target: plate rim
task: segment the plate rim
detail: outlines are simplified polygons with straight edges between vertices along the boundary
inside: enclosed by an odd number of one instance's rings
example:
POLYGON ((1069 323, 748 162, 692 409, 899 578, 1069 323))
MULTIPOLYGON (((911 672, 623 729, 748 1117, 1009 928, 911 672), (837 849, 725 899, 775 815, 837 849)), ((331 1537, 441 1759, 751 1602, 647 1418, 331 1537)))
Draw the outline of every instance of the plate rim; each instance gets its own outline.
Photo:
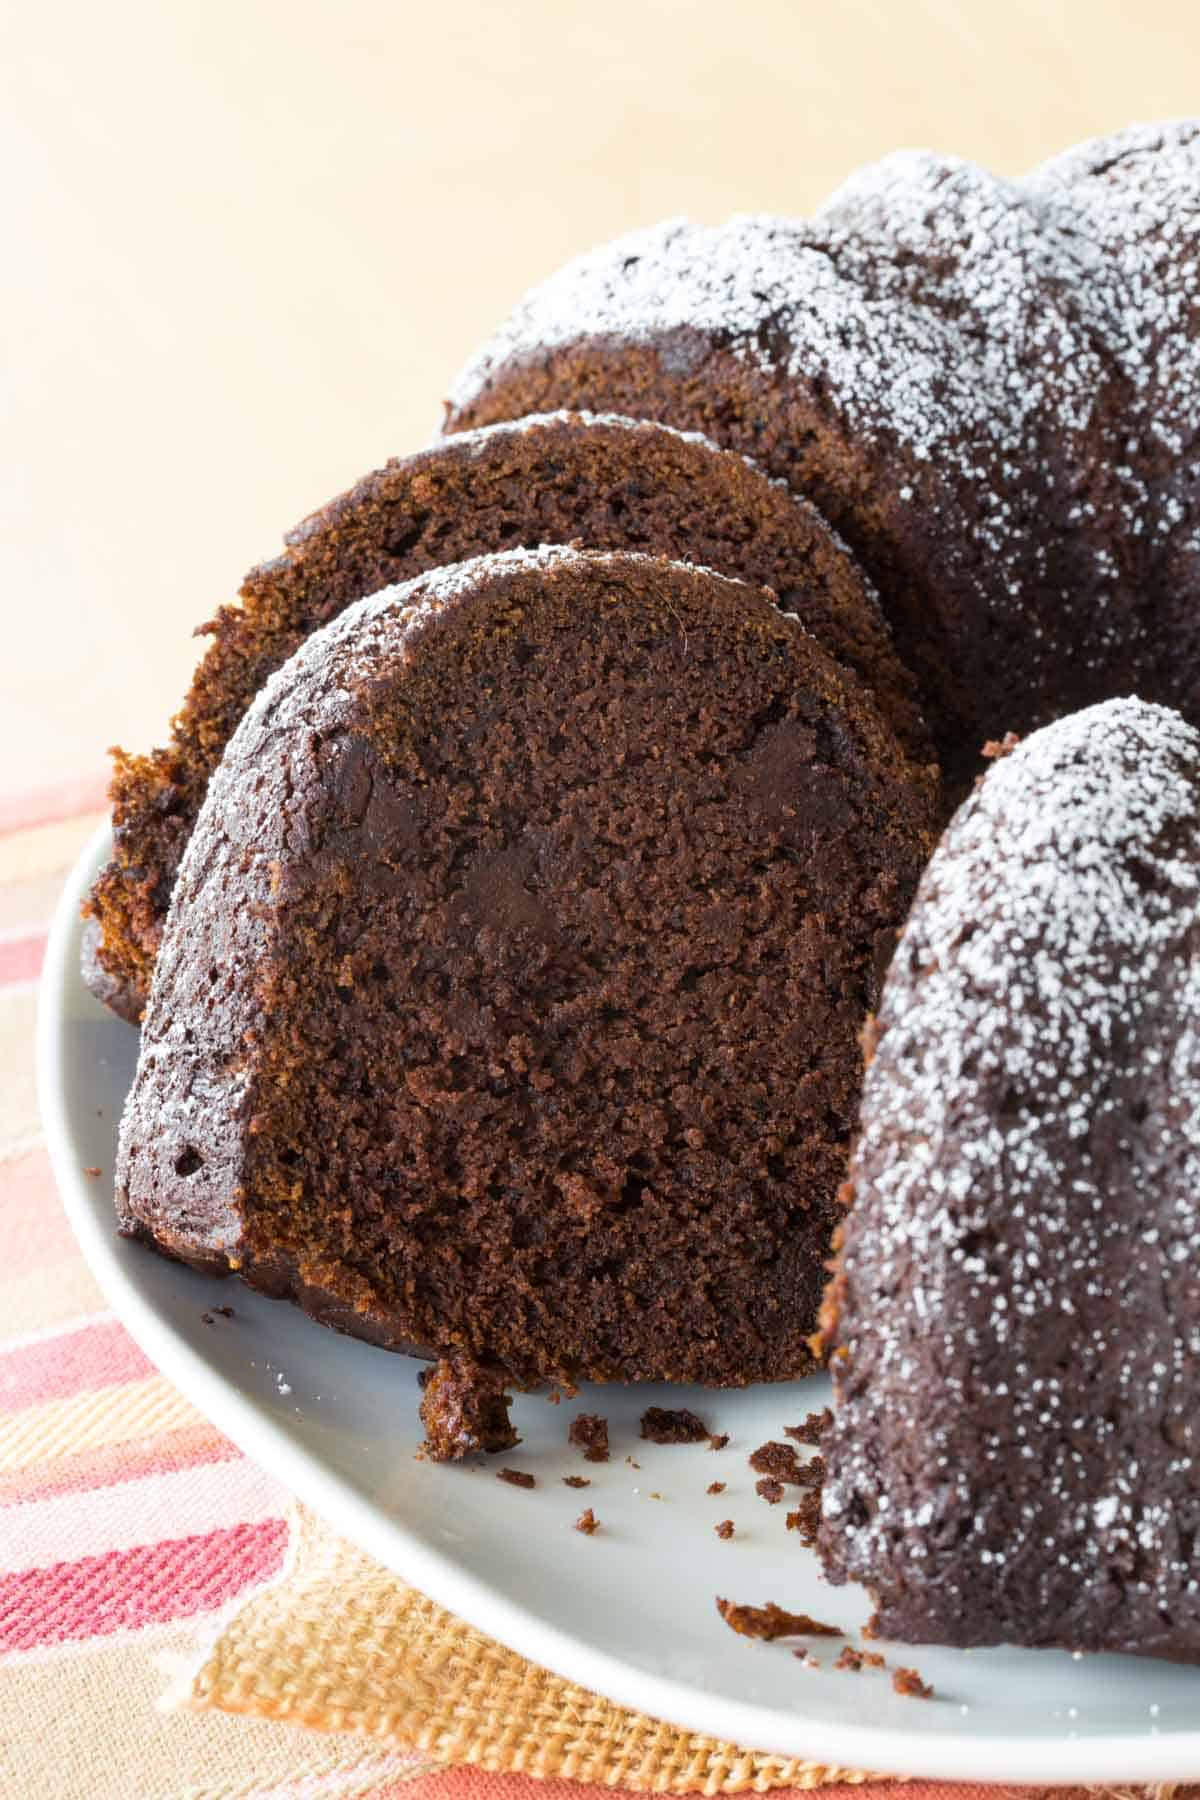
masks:
POLYGON ((104 1232, 75 1156, 61 1070, 61 1047, 71 986, 79 983, 80 903, 112 844, 107 822, 90 835, 65 881, 50 929, 37 1000, 36 1071, 39 1106, 57 1188, 85 1262, 119 1320, 159 1370, 254 1463, 263 1468, 336 1530, 439 1604, 525 1658, 630 1710, 736 1745, 847 1769, 908 1770, 908 1778, 979 1780, 983 1768, 989 1781, 1151 1781, 1195 1779, 1200 1770, 1200 1730, 1093 1738, 938 1734, 873 1725, 814 1720, 809 1712, 793 1718, 779 1708, 691 1688, 686 1682, 631 1666, 498 1593, 347 1485, 337 1473, 289 1438, 273 1418, 211 1367, 165 1316, 129 1282, 116 1255, 117 1235, 104 1232))

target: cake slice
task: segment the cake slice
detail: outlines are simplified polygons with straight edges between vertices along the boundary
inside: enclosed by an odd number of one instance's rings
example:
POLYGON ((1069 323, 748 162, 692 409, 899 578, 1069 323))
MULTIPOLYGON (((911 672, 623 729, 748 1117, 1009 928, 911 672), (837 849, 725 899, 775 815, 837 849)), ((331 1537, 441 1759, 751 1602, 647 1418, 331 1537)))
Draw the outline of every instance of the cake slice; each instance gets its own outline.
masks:
POLYGON ((1172 711, 1130 699, 1092 707, 1035 734, 998 762, 955 818, 926 872, 885 985, 866 1079, 839 1264, 823 1314, 837 1394, 833 1423, 820 1445, 827 1466, 819 1547, 832 1580, 865 1582, 875 1596, 880 1634, 913 1643, 1050 1645, 1200 1659, 1196 1445, 1200 1403, 1200 735, 1172 711))
POLYGON ((164 747, 143 757, 117 752, 113 788, 114 852, 90 894, 84 963, 91 991, 128 1019, 140 1019, 177 870, 210 778, 234 729, 264 682, 309 635, 358 599, 444 563, 518 546, 581 541, 599 548, 628 548, 688 560, 770 588, 839 659, 866 679, 914 762, 928 765, 927 782, 937 782, 934 756, 909 675, 896 655, 873 592, 852 556, 817 513, 739 457, 665 427, 618 418, 555 414, 465 435, 378 469, 289 534, 284 555, 247 576, 239 605, 223 607, 205 630, 213 637, 164 747))
POLYGON ((857 1036, 931 843, 932 800, 870 692, 767 594, 716 574, 646 556, 546 547, 470 560, 361 602, 304 645, 264 688, 230 741, 186 850, 159 954, 137 1073, 122 1123, 116 1196, 122 1229, 202 1268, 235 1271, 266 1292, 290 1295, 317 1317, 388 1346, 467 1356, 516 1380, 659 1379, 736 1384, 805 1371, 860 1080, 857 1036))

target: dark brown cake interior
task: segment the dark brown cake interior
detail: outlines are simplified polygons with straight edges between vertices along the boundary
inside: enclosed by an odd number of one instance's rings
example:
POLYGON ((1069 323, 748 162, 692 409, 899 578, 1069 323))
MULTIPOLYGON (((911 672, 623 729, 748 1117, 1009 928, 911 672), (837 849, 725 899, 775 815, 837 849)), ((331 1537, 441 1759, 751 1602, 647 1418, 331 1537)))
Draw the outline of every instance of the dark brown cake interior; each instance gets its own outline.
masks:
POLYGON ((865 677, 914 760, 931 764, 934 756, 914 697, 915 685, 896 657, 874 596, 848 553, 812 508, 796 501, 741 459, 652 424, 559 415, 464 437, 378 469, 289 534, 285 555, 250 572, 237 606, 223 606, 205 629, 213 639, 174 723, 171 745, 141 757, 117 751, 113 787, 115 857, 96 882, 85 976, 96 995, 132 1020, 142 1011, 178 864, 211 776, 232 732, 264 683, 311 633, 362 597, 443 564, 506 548, 579 540, 596 547, 641 549, 710 566, 772 589, 840 659, 865 677))
MULTIPOLYGON (((492 383, 465 407, 448 413, 445 430, 474 429, 547 406, 610 408, 708 436, 731 451, 753 457, 767 471, 816 503, 848 542, 881 593, 903 663, 912 669, 949 779, 959 799, 978 771, 980 747, 990 732, 1039 712, 1054 715, 1050 692, 1072 694, 1083 674, 1069 664, 1046 670, 1026 614, 1009 617, 989 604, 989 593, 961 546, 974 544, 981 524, 958 495, 952 506, 936 469, 922 469, 889 432, 881 444, 853 435, 830 410, 825 395, 780 380, 735 349, 680 327, 662 345, 589 338, 502 366, 492 383), (991 674, 985 690, 978 679, 976 647, 986 645, 991 674), (980 696, 994 688, 1004 691, 981 718, 980 696)), ((1069 576, 1069 539, 1052 541, 1052 573, 1043 578, 1055 593, 1069 576)), ((1030 518, 1029 542, 1041 542, 1030 518)))
POLYGON ((392 642, 354 660, 352 644, 308 664, 292 702, 307 723, 282 741, 263 714, 261 756, 241 733, 223 772, 223 807, 202 820, 196 867, 203 877, 212 842, 231 832, 270 859, 266 947, 228 992, 203 964, 202 937, 254 888, 188 892, 188 941, 170 961, 146 1026, 147 1052, 126 1120, 122 1202, 128 1223, 195 1257, 204 1208, 241 1213, 231 1263, 279 1288, 279 1270, 376 1320, 371 1332, 443 1351, 457 1345, 525 1380, 546 1376, 743 1382, 803 1372, 859 1081, 857 1033, 928 844, 928 810, 870 696, 767 598, 713 576, 640 558, 566 555, 481 575, 438 609, 411 614, 392 642), (204 1041, 241 1045, 234 1074, 214 1051, 198 1140, 174 1140, 204 1041), (169 1021, 194 1019, 202 1041, 176 1050, 169 1021), (340 696, 337 729, 322 721, 321 690, 340 696))

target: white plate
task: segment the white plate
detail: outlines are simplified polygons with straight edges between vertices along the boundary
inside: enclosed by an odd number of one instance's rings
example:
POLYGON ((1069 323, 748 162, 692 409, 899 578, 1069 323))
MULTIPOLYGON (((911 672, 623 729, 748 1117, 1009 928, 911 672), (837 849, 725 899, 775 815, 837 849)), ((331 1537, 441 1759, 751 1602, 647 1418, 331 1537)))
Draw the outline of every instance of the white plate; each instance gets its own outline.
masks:
POLYGON ((927 1776, 1042 1782, 1183 1780, 1200 1775, 1200 1670, 1114 1657, 1078 1659, 1056 1652, 885 1649, 891 1667, 913 1663, 937 1691, 932 1703, 895 1696, 887 1674, 833 1672, 837 1643, 813 1642, 821 1669, 803 1667, 787 1646, 737 1638, 714 1612, 716 1594, 757 1605, 769 1599, 856 1630, 868 1612, 861 1593, 824 1586, 813 1558, 784 1527, 785 1504, 771 1508, 756 1496, 746 1454, 827 1399, 825 1379, 731 1393, 686 1389, 596 1389, 560 1406, 520 1397, 513 1412, 524 1443, 498 1462, 535 1473, 533 1492, 495 1480, 496 1461, 447 1468, 419 1461, 416 1365, 319 1328, 292 1307, 198 1275, 117 1237, 112 1223, 111 1186, 118 1116, 134 1067, 137 1035, 91 1000, 78 975, 79 901, 109 847, 102 833, 82 856, 61 900, 47 956, 39 1023, 39 1076, 46 1131, 60 1189, 85 1256, 116 1311, 147 1354, 219 1428, 341 1532, 456 1613, 529 1658, 624 1705, 745 1746, 857 1767, 927 1776), (649 1403, 691 1406, 732 1441, 724 1451, 640 1443, 636 1421, 649 1403), (567 1421, 585 1407, 607 1415, 614 1455, 608 1466, 586 1465, 565 1443, 567 1421), (590 1539, 572 1529, 582 1505, 591 1503, 603 1529, 590 1539), (230 1302, 235 1317, 202 1323, 207 1307, 230 1302), (733 1541, 718 1541, 713 1526, 727 1516, 737 1524, 733 1541), (562 1486, 566 1472, 590 1476, 586 1492, 562 1486), (704 1492, 715 1478, 728 1484, 719 1497, 704 1492), (99 1164, 101 1181, 81 1173, 99 1164))

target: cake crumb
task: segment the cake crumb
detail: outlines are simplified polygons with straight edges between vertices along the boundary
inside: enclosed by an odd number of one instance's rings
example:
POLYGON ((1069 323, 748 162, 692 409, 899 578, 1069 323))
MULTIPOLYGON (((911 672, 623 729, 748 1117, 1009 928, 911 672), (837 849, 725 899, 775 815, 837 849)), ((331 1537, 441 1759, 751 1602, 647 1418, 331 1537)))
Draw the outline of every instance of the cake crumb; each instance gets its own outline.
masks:
POLYGON ((801 1661, 802 1665, 809 1668, 817 1669, 822 1666, 821 1661, 815 1657, 806 1649, 794 1649, 791 1654, 796 1658, 801 1661))
POLYGON ((832 1666, 836 1671, 859 1672, 864 1664, 864 1653, 848 1643, 843 1648, 832 1666))
POLYGON ((578 1475, 569 1475, 562 1477, 563 1484, 573 1489, 580 1489, 585 1488, 590 1485, 590 1478, 583 1477, 578 1475))
POLYGON ((717 1597, 715 1606, 726 1624, 740 1635, 768 1641, 790 1636, 815 1636, 842 1637, 841 1629, 816 1620, 804 1613, 791 1613, 771 1601, 761 1607, 742 1605, 717 1597))
POLYGON ((818 1490, 805 1495, 797 1509, 788 1513, 786 1517, 786 1529, 798 1532, 803 1547, 811 1548, 815 1546, 817 1535, 821 1521, 821 1499, 818 1490))
POLYGON ((234 1308, 230 1305, 221 1305, 212 1309, 216 1315, 228 1319, 234 1317, 234 1308))
POLYGON ((714 1527, 717 1537, 723 1540, 731 1539, 734 1535, 735 1530, 734 1523, 731 1519, 725 1519, 714 1527))
POLYGON ((595 1517, 593 1509, 589 1507, 575 1520, 574 1529, 586 1535, 593 1535, 599 1528, 599 1522, 595 1517))
POLYGON ((881 1654, 864 1650, 861 1654, 864 1665, 873 1668, 886 1668, 886 1658, 881 1654))
POLYGON ((499 1452, 513 1448, 521 1441, 508 1416, 512 1397, 504 1391, 504 1377, 463 1354, 443 1358, 421 1372, 419 1380, 422 1391, 419 1413, 426 1432, 425 1448, 432 1460, 441 1462, 458 1461, 473 1451, 499 1452))
POLYGON ((212 1326, 216 1322, 211 1311, 205 1311, 200 1314, 201 1322, 208 1326, 212 1326))
POLYGON ((573 1446, 582 1450, 586 1461, 596 1463, 609 1462, 610 1455, 607 1419, 597 1414, 581 1413, 572 1420, 568 1429, 568 1442, 573 1446))
POLYGON ((792 1445, 772 1440, 760 1445, 748 1458, 749 1466, 760 1473, 785 1481, 795 1481, 801 1466, 797 1451, 792 1445))
MULTIPOLYGON (((1000 740, 987 740, 982 747, 981 756, 990 762, 1002 760, 1018 748, 1021 741, 1018 735, 1010 731, 1000 740)), ((986 777, 986 770, 974 778, 974 790, 981 789, 986 777)))
POLYGON ((769 1504, 776 1505, 783 1499, 785 1490, 782 1483, 772 1477, 764 1477, 756 1483, 756 1493, 769 1504))
POLYGON ((662 1493, 657 1491, 650 1491, 648 1497, 652 1500, 661 1501, 663 1497, 662 1493))
POLYGON ((769 1441, 752 1452, 748 1460, 751 1467, 761 1473, 780 1481, 804 1488, 814 1488, 821 1485, 825 1474, 825 1464, 821 1458, 815 1456, 802 1463, 794 1446, 776 1441, 769 1441))
POLYGON ((92 1179, 98 1179, 101 1175, 103 1170, 98 1166, 86 1166, 81 1170, 85 1176, 92 1179))
POLYGON ((922 1680, 914 1668, 902 1667, 895 1670, 892 1677, 892 1686, 895 1692, 903 1696, 926 1699, 933 1698, 934 1688, 922 1680))
POLYGON ((784 1435, 806 1446, 815 1447, 819 1444, 823 1435, 833 1423, 833 1412, 828 1406, 817 1412, 809 1412, 801 1425, 782 1427, 784 1435))
POLYGON ((640 1424, 640 1434, 643 1439, 662 1445, 696 1443, 712 1437, 705 1423, 690 1409, 668 1409, 650 1406, 642 1416, 640 1424))
POLYGON ((510 1484, 525 1489, 533 1489, 536 1484, 535 1478, 532 1473, 505 1468, 497 1472, 497 1478, 510 1484))
POLYGON ((724 1449, 728 1444, 730 1440, 728 1432, 721 1434, 710 1434, 709 1441, 709 1448, 714 1451, 719 1451, 724 1449))
POLYGON ((709 1495, 715 1495, 724 1492, 727 1484, 722 1481, 714 1481, 707 1486, 706 1493, 709 1495))
POLYGON ((632 1468, 640 1471, 641 1465, 632 1456, 627 1454, 625 1458, 626 1464, 632 1468))
POLYGON ((860 1630, 860 1636, 869 1640, 878 1639, 880 1635, 879 1624, 879 1612, 874 1612, 860 1630))

